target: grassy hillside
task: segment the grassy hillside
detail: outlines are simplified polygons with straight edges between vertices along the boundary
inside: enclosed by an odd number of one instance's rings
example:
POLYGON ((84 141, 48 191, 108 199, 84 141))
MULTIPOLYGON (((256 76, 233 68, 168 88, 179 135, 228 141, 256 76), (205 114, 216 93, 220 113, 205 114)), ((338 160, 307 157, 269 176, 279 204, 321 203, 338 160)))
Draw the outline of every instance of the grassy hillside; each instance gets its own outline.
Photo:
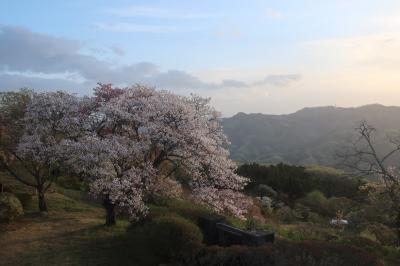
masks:
MULTIPOLYGON (((153 243, 149 243, 151 226, 144 226, 132 227, 125 217, 119 218, 116 226, 109 227, 104 225, 104 210, 101 205, 81 199, 86 199, 80 191, 70 190, 55 186, 46 195, 49 210, 48 214, 40 214, 37 210, 37 199, 33 196, 24 209, 26 215, 10 223, 0 223, 0 265, 144 265, 159 265, 164 260, 159 255, 153 243)), ((150 205, 152 218, 172 215, 183 216, 189 220, 196 220, 199 214, 209 214, 210 211, 200 206, 196 206, 184 201, 167 202, 161 201, 154 205, 150 205)), ((33 194, 32 190, 0 171, 0 183, 4 184, 6 188, 16 194, 23 193, 29 193, 33 194)))

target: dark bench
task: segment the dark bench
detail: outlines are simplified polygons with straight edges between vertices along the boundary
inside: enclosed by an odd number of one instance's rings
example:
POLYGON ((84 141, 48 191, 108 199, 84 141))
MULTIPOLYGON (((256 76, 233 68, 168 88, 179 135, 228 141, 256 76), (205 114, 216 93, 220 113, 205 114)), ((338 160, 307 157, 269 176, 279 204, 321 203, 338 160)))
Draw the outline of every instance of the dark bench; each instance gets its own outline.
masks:
POLYGON ((259 246, 263 245, 269 242, 273 243, 275 239, 275 235, 274 232, 266 231, 250 231, 242 230, 238 228, 225 224, 221 217, 201 217, 199 220, 199 226, 203 233, 205 243, 209 245, 231 246, 232 245, 259 246))
POLYGON ((200 217, 198 221, 199 228, 200 228, 203 234, 204 242, 208 245, 217 245, 219 244, 218 233, 217 224, 219 223, 223 223, 224 221, 225 220, 221 217, 215 216, 209 216, 205 217, 200 217))

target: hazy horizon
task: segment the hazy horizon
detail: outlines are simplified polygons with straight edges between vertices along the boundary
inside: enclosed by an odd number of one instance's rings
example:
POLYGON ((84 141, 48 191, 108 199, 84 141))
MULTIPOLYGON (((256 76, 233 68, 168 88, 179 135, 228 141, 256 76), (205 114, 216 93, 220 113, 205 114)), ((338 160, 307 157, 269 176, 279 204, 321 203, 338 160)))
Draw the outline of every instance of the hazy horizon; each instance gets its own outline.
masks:
POLYGON ((378 1, 342 1, 319 2, 307 0, 293 2, 273 1, 137 1, 16 1, 0 3, 0 91, 28 87, 41 90, 52 90, 61 89, 80 94, 88 94, 97 82, 112 83, 118 86, 140 83, 186 95, 193 93, 212 98, 212 104, 226 117, 242 112, 249 113, 280 114, 292 113, 305 107, 336 106, 350 107, 378 103, 385 105, 398 105, 400 97, 400 27, 400 2, 392 0, 378 1))
POLYGON ((292 112, 284 113, 263 113, 257 112, 259 113, 244 112, 239 110, 234 114, 229 116, 224 116, 224 118, 228 118, 236 115, 236 114, 243 113, 247 115, 257 114, 268 115, 288 115, 293 114, 305 109, 310 109, 327 108, 346 109, 354 109, 366 107, 371 106, 380 106, 388 108, 392 107, 399 108, 400 108, 400 105, 386 105, 378 103, 368 103, 370 104, 365 104, 357 106, 338 106, 334 105, 312 106, 305 106, 292 112))

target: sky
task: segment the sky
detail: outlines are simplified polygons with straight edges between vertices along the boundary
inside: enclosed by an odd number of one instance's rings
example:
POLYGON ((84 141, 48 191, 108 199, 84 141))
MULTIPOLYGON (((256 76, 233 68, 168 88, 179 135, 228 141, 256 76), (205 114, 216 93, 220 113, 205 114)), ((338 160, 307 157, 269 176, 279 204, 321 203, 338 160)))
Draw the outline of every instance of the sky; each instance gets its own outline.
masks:
POLYGON ((304 107, 332 105, 346 107, 377 103, 388 105, 400 105, 400 1, 396 0, 270 0, 221 0, 97 1, 87 0, 49 1, 39 0, 33 1, 0 1, 0 91, 15 90, 26 86, 40 91, 63 90, 81 95, 90 95, 97 82, 110 83, 121 87, 138 83, 186 95, 192 93, 211 98, 211 103, 225 116, 230 116, 238 112, 255 113, 282 114, 294 112, 304 107))

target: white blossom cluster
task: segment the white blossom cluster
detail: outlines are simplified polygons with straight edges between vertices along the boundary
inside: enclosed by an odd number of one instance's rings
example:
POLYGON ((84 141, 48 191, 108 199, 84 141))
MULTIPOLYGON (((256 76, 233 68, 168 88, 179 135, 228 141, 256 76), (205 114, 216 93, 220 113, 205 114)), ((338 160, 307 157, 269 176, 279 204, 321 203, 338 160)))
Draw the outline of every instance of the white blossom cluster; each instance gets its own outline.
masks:
POLYGON ((115 205, 128 211, 132 219, 138 219, 147 213, 146 199, 153 194, 160 194, 164 196, 179 196, 182 192, 182 184, 173 178, 175 170, 182 169, 188 174, 190 180, 186 184, 192 192, 193 198, 200 202, 210 205, 218 211, 231 213, 244 219, 250 203, 240 192, 248 180, 235 173, 236 165, 228 157, 228 152, 224 147, 229 144, 220 123, 220 116, 209 104, 209 100, 196 96, 186 97, 137 85, 133 87, 122 89, 100 84, 92 98, 80 98, 64 93, 44 93, 35 95, 27 110, 26 133, 19 146, 19 152, 25 156, 31 156, 36 160, 52 160, 89 181, 91 192, 100 197, 109 199, 115 205))
POLYGON ((80 134, 81 122, 81 118, 79 110, 84 100, 62 92, 54 93, 32 93, 30 102, 26 108, 23 121, 24 128, 24 132, 18 143, 15 155, 23 160, 30 170, 35 178, 47 178, 50 173, 51 169, 57 167, 57 157, 60 151, 60 142, 67 137, 75 137, 80 134))

